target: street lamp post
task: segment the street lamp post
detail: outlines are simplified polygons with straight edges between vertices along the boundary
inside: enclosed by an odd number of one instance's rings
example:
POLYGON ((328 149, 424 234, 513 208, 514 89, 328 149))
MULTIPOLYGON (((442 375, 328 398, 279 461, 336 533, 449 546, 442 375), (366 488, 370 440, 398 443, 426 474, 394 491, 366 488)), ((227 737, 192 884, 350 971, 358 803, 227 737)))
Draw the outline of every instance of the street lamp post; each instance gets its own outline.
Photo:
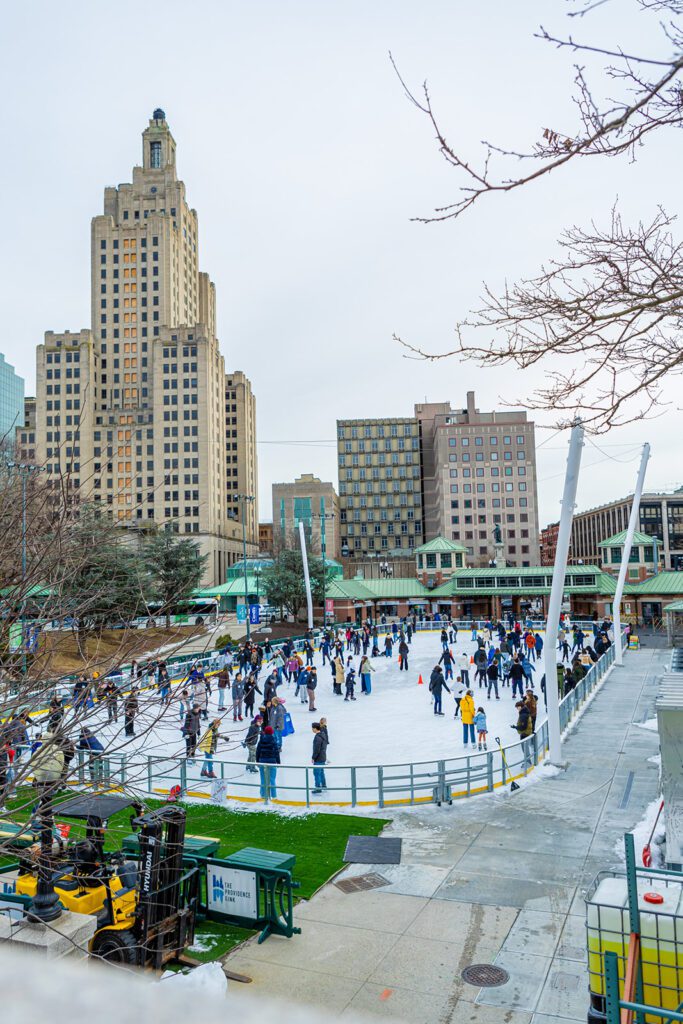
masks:
POLYGON ((248 596, 247 548, 246 543, 246 522, 245 511, 247 502, 253 502, 256 496, 239 494, 235 496, 235 500, 241 504, 241 516, 242 528, 243 550, 244 581, 245 589, 245 605, 247 609, 246 624, 246 632, 247 642, 249 642, 251 634, 249 613, 248 596))

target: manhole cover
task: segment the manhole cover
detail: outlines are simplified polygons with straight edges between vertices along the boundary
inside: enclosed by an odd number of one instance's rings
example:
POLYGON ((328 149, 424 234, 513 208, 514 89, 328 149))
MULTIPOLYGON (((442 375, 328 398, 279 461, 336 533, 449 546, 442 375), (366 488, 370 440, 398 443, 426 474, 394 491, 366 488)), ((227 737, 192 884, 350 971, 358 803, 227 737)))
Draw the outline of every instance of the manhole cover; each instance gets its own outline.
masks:
POLYGON ((340 880, 334 883, 343 893, 350 894, 356 892, 372 890, 390 884, 388 880, 383 876, 377 873, 370 873, 340 880))
POLYGON ((509 979, 509 975, 507 971, 494 965, 488 964, 474 964, 465 968, 462 972, 461 977, 467 983, 479 987, 494 987, 504 985, 509 979))

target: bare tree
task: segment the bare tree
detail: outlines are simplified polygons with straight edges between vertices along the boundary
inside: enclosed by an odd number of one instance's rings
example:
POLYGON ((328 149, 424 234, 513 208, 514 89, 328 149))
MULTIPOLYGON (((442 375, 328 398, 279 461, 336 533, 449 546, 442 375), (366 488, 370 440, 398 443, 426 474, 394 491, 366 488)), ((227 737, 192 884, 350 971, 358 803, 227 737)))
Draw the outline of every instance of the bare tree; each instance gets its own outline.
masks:
MULTIPOLYGON (((127 559, 141 563, 140 582, 127 581, 125 615, 146 614, 145 577, 151 574, 106 514, 99 520, 86 504, 71 501, 69 479, 40 472, 41 467, 18 464, 10 452, 0 464, 0 701, 0 818, 31 835, 46 791, 41 781, 36 784, 37 773, 57 760, 63 769, 48 787, 51 796, 73 785, 99 788, 114 785, 137 797, 148 792, 148 758, 161 754, 175 760, 185 752, 181 736, 160 738, 158 730, 170 727, 178 732, 179 703, 186 678, 176 679, 161 697, 152 670, 159 656, 153 648, 146 657, 151 672, 143 674, 135 701, 135 737, 125 728, 126 707, 137 680, 128 664, 139 652, 148 636, 132 627, 108 631, 109 644, 102 644, 103 628, 125 612, 115 596, 120 593, 110 559, 102 573, 102 550, 119 536, 119 563, 127 559), (69 640, 79 636, 81 624, 86 624, 86 635, 79 638, 77 668, 71 675, 55 657, 69 640), (103 751, 92 753, 83 742, 86 730, 102 736, 103 751), (108 675, 112 670, 119 672, 115 691, 108 675), (40 744, 33 757, 30 746, 40 744)), ((151 633, 152 643, 164 643, 164 658, 182 650, 188 634, 180 628, 164 631, 161 640, 151 633)), ((10 852, 17 837, 0 843, 0 856, 10 852)))
MULTIPOLYGON (((410 353, 428 360, 457 355, 486 366, 516 365, 524 369, 542 363, 547 383, 521 404, 531 409, 551 410, 561 426, 580 416, 595 433, 648 416, 660 403, 663 380, 683 369, 681 338, 683 279, 680 241, 673 232, 674 219, 659 206, 648 223, 625 225, 615 206, 606 224, 594 220, 586 227, 570 227, 559 239, 559 256, 549 261, 535 276, 499 290, 486 285, 480 308, 456 324, 456 344, 452 351, 436 355, 397 337, 410 353), (472 341, 472 331, 486 331, 486 343, 472 341), (554 368, 564 359, 570 364, 566 370, 554 368)), ((652 133, 683 125, 683 3, 679 0, 634 0, 641 16, 656 15, 661 21, 662 54, 628 53, 617 45, 590 45, 571 34, 561 38, 541 28, 537 36, 552 46, 603 60, 603 76, 618 95, 602 103, 582 66, 575 66, 576 130, 571 136, 546 126, 525 152, 483 141, 480 157, 467 156, 450 143, 436 114, 426 82, 419 94, 411 90, 393 64, 410 101, 429 121, 442 156, 458 177, 460 197, 427 217, 415 218, 424 223, 457 219, 490 195, 529 187, 552 172, 558 173, 578 159, 619 157, 634 160, 652 133), (528 169, 520 175, 520 160, 528 169)), ((585 25, 584 16, 610 0, 588 0, 582 7, 570 2, 569 16, 585 25)))

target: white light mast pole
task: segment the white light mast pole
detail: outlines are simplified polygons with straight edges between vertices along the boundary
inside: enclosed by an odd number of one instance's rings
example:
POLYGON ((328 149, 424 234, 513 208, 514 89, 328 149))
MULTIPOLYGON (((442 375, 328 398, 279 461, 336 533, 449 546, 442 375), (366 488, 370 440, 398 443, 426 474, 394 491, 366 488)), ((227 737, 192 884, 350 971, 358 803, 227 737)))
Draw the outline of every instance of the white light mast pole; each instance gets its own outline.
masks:
MULTIPOLYGON (((614 628, 615 656, 616 665, 623 665, 623 652, 621 642, 621 602, 625 584, 633 538, 639 519, 640 504, 646 469, 650 453, 650 443, 645 443, 643 448, 624 545, 622 553, 622 559, 614 597, 613 614, 614 628)), ((655 563, 654 568, 656 574, 657 568, 655 563)))
POLYGON ((551 590, 546 622, 546 636, 544 648, 544 665, 549 737, 550 762, 559 765, 562 761, 562 744, 559 711, 559 692, 557 676, 557 636, 562 598, 564 592, 567 561, 583 443, 584 427, 578 420, 572 427, 570 439, 564 488, 561 504, 561 512, 551 590))
POLYGON ((309 629, 313 629, 313 610, 311 590, 305 539, 304 523, 300 520, 299 525, 299 529, 302 558, 307 600, 308 620, 308 625, 309 629))

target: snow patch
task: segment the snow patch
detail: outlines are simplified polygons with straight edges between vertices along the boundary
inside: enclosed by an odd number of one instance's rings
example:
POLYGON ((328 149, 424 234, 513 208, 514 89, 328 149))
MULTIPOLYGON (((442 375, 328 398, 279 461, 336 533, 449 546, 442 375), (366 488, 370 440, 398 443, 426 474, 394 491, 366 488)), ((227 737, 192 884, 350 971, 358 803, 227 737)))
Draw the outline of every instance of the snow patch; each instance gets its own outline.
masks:
POLYGON ((227 995, 228 985, 227 979, 221 965, 215 961, 192 969, 187 972, 163 972, 160 981, 172 984, 177 988, 181 987, 184 991, 211 997, 223 996, 227 995))
MULTIPOLYGON (((659 816, 659 820, 651 840, 650 836, 662 801, 660 796, 651 802, 647 807, 643 817, 632 831, 634 838, 635 851, 637 866, 642 866, 642 853, 649 839, 651 850, 652 859, 651 868, 665 867, 662 849, 665 838, 664 812, 659 816)), ((625 854, 623 837, 615 843, 615 850, 621 862, 625 864, 625 854)))
POLYGON ((195 936, 195 940, 192 945, 187 948, 192 952, 210 952, 216 944, 216 940, 206 936, 204 940, 200 936, 195 936))
POLYGON ((654 717, 643 722, 637 723, 633 723, 636 727, 644 729, 649 731, 658 732, 658 721, 656 717, 654 717))

